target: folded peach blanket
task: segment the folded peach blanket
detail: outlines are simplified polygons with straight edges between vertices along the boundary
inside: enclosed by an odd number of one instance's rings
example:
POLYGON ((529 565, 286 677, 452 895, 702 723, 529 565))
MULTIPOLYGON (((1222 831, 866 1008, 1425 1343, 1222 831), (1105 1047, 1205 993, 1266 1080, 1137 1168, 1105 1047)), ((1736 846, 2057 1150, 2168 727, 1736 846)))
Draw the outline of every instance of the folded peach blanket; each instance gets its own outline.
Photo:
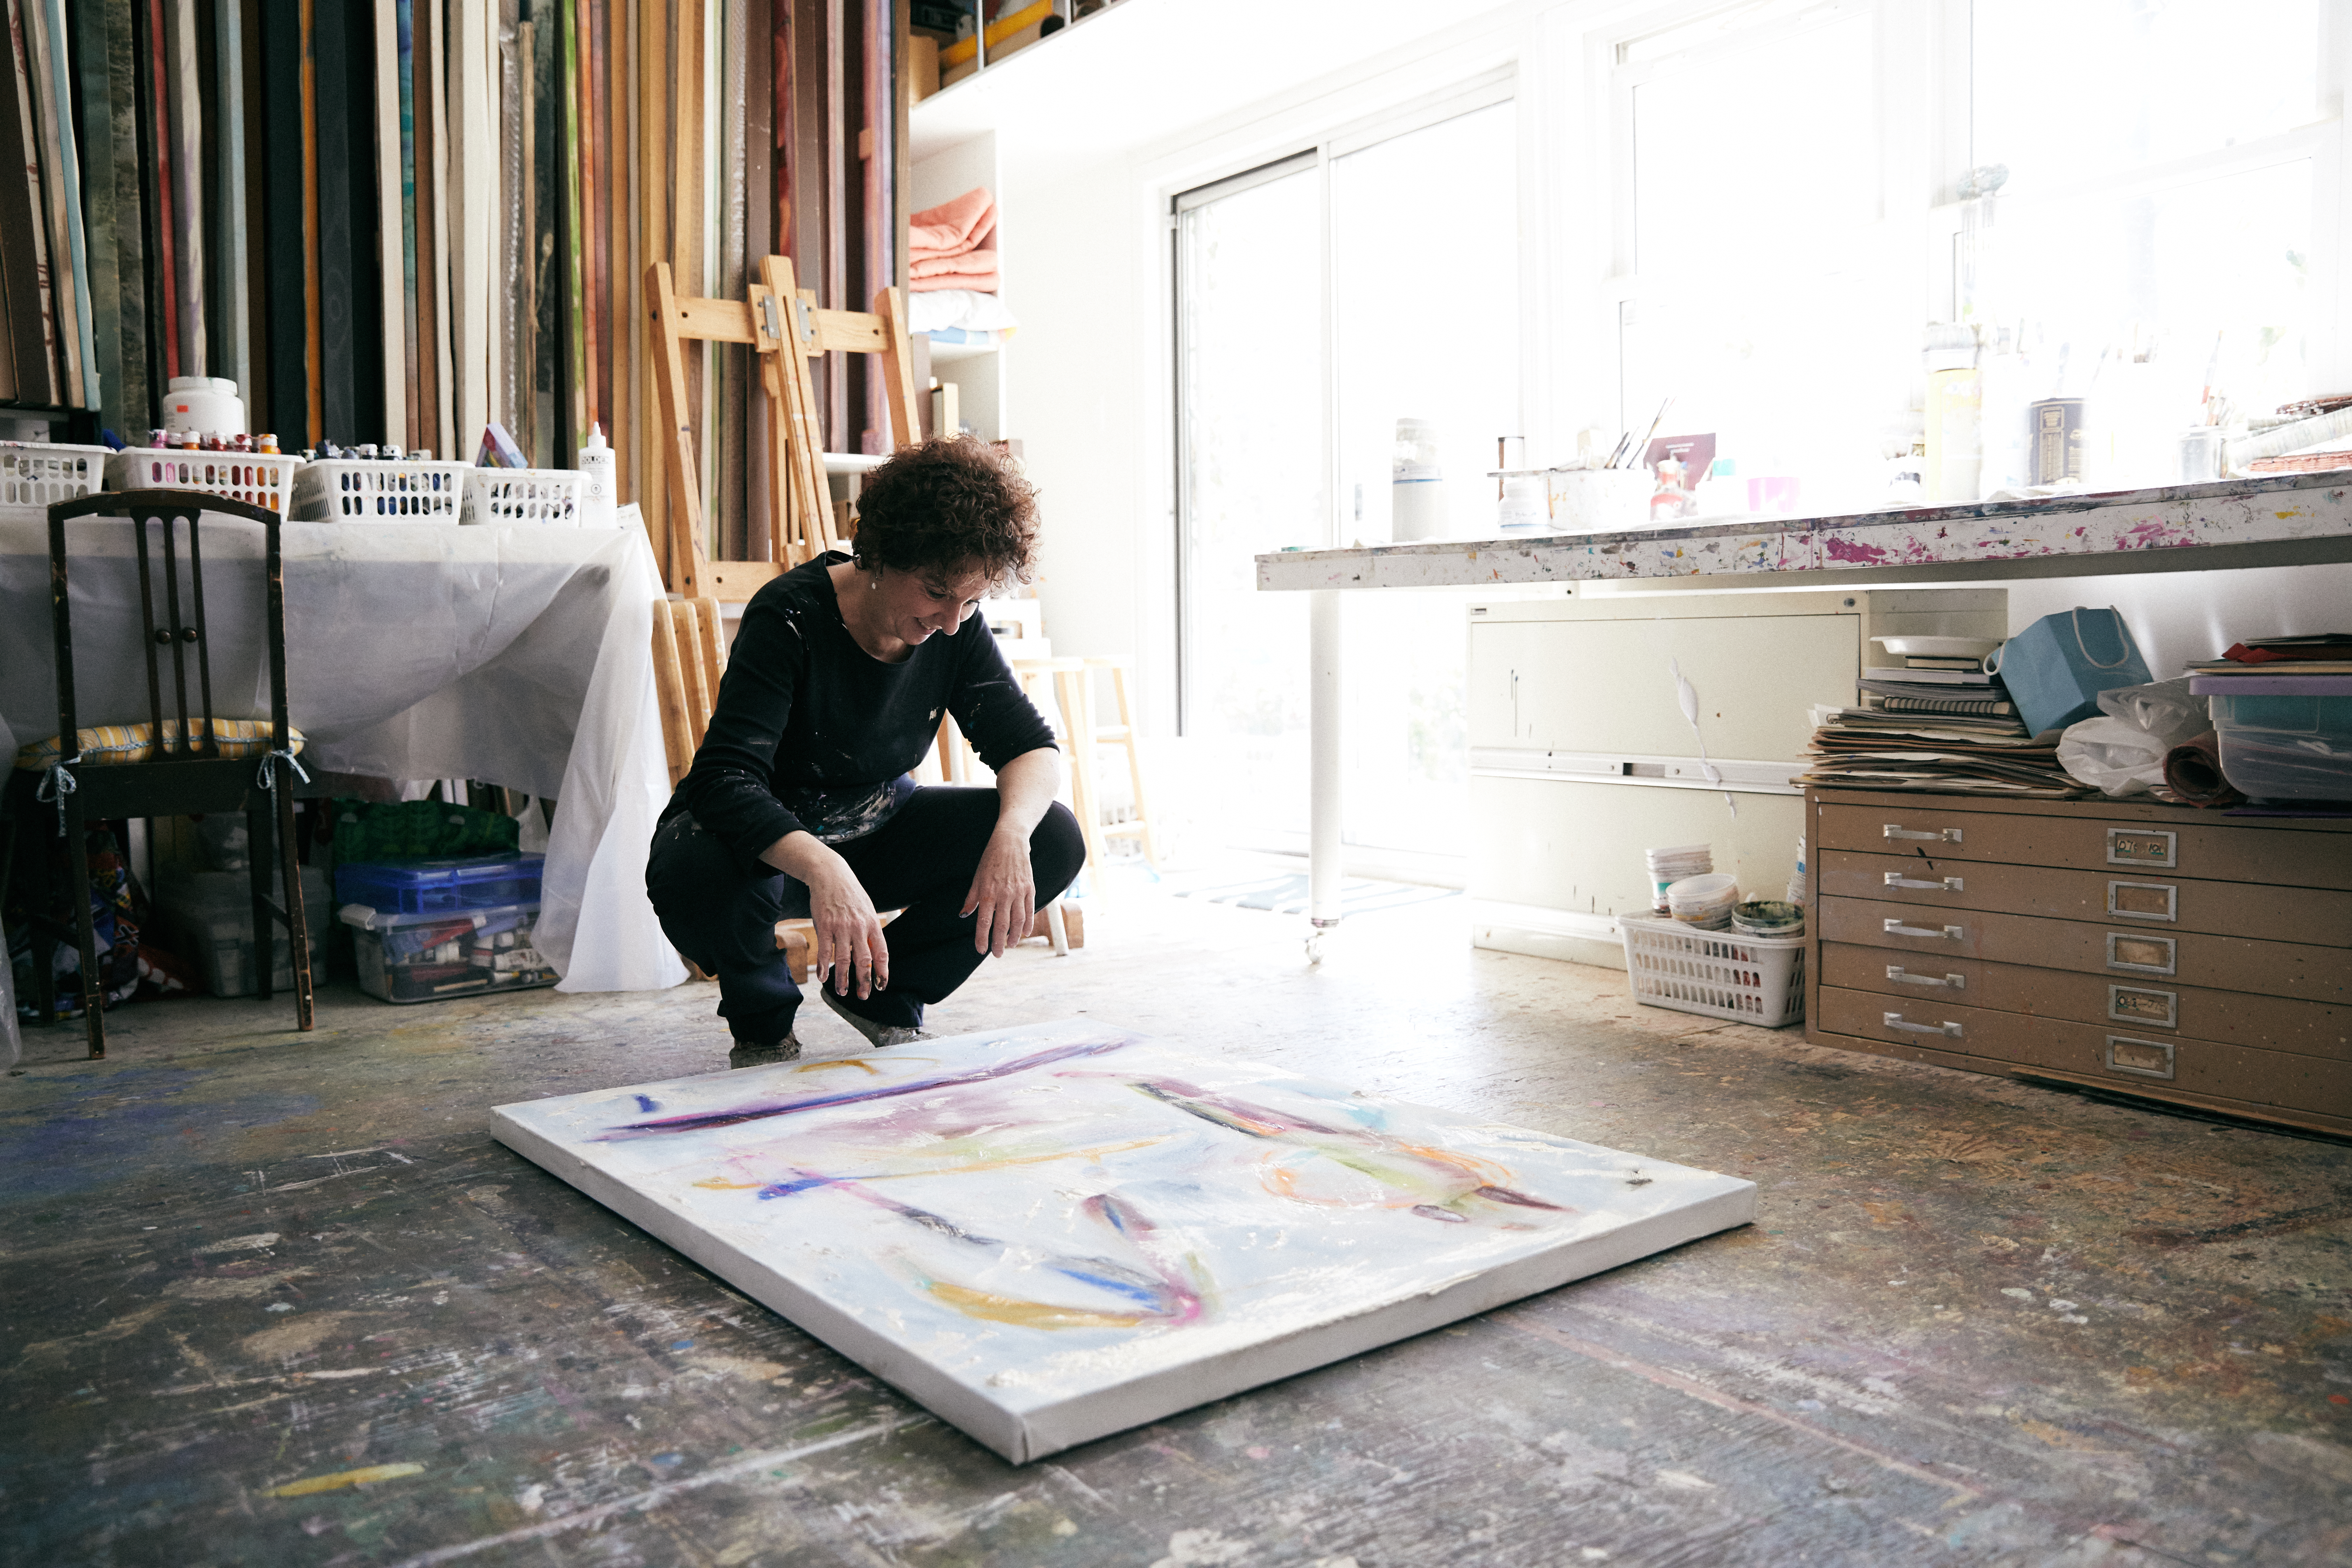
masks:
MULTIPOLYGON (((923 292, 950 289, 966 289, 992 294, 1000 291, 1000 277, 992 264, 986 271, 953 271, 909 277, 909 292, 923 292)), ((992 263, 994 253, 980 253, 984 258, 992 263)), ((958 260, 971 260, 971 257, 958 260)))
POLYGON ((996 224, 996 206, 986 187, 977 187, 948 202, 911 216, 908 256, 919 266, 924 260, 961 256, 985 247, 992 237, 996 224))

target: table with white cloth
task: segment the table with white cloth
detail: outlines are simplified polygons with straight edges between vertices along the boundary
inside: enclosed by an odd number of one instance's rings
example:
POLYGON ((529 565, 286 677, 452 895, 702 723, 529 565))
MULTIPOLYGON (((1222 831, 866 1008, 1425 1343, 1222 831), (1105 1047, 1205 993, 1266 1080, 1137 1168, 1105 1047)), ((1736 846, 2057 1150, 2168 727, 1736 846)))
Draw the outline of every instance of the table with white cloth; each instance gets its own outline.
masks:
MULTIPOLYGON (((311 768, 397 779, 473 778, 554 800, 536 942, 571 991, 656 989, 683 982, 686 971, 660 931, 643 884, 649 837, 669 791, 650 655, 652 604, 664 591, 641 530, 289 521, 281 526, 289 718, 307 739, 301 760, 311 768)), ((129 525, 118 520, 68 525, 68 574, 79 726, 145 722, 149 718, 136 553, 129 525)), ((0 742, 7 755, 58 731, 46 519, 14 508, 0 517, 0 742)), ((208 514, 202 551, 215 711, 220 717, 268 717, 261 525, 208 514)), ((165 715, 175 714, 169 659, 162 662, 165 715)), ((186 674, 191 710, 198 699, 193 658, 186 674)), ((161 552, 150 544, 159 599, 161 552)))

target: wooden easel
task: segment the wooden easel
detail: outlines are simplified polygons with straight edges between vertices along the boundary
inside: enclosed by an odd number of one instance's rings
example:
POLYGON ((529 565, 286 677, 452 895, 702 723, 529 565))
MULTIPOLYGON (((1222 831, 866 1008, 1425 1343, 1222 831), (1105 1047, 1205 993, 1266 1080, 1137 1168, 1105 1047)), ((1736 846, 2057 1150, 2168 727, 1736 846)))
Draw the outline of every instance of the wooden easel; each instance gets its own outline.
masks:
POLYGON ((772 255, 761 261, 761 281, 749 286, 745 302, 677 297, 668 263, 654 262, 645 279, 656 356, 655 379, 668 451, 664 463, 671 500, 667 540, 654 540, 668 587, 687 597, 745 603, 769 581, 841 542, 835 531, 809 359, 832 351, 881 355, 895 446, 911 444, 919 434, 904 309, 897 289, 877 293, 873 313, 816 309, 814 293, 797 289, 790 260, 772 255), (692 424, 688 416, 683 343, 688 340, 746 343, 760 355, 771 430, 768 445, 776 560, 763 562, 716 562, 708 555, 692 424))

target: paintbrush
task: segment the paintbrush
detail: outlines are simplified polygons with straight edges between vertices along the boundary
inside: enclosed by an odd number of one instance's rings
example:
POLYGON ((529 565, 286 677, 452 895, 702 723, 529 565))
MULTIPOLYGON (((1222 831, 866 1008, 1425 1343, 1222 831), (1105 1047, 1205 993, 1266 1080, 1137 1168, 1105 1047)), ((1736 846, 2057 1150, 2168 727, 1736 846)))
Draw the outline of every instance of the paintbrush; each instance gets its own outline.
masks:
POLYGON ((1663 401, 1651 426, 1636 450, 1645 453, 1662 424, 1664 415, 1670 408, 1674 400, 1673 395, 1668 395, 1663 401))
POLYGON ((1612 448, 1608 458, 1600 467, 1605 468, 1615 468, 1625 450, 1630 436, 1630 430, 1621 434, 1618 441, 1612 448))

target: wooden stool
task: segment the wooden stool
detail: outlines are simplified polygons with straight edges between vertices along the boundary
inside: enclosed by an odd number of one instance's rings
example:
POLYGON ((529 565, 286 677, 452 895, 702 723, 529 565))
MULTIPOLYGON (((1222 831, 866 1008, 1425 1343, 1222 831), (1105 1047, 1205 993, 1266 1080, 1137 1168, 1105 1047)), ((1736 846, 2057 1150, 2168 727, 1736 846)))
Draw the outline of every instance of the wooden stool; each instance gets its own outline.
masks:
POLYGON ((1088 657, 1083 661, 1090 668, 1110 669, 1120 719, 1117 726, 1093 728, 1093 739, 1097 745, 1118 744, 1126 750, 1130 778, 1134 814, 1132 820, 1106 826, 1102 831, 1106 837, 1131 837, 1139 839, 1148 864, 1157 872, 1158 864, 1156 842, 1146 802, 1146 795, 1134 704, 1129 682, 1132 672, 1132 659, 1123 657, 1088 657))
POLYGON ((1061 720, 1060 730, 1069 763, 1073 811, 1081 827, 1088 864, 1098 868, 1106 864, 1095 764, 1090 695, 1087 687, 1091 673, 1087 660, 1077 658, 1013 658, 1010 662, 1024 690, 1035 702, 1042 684, 1051 679, 1055 704, 1061 720))

